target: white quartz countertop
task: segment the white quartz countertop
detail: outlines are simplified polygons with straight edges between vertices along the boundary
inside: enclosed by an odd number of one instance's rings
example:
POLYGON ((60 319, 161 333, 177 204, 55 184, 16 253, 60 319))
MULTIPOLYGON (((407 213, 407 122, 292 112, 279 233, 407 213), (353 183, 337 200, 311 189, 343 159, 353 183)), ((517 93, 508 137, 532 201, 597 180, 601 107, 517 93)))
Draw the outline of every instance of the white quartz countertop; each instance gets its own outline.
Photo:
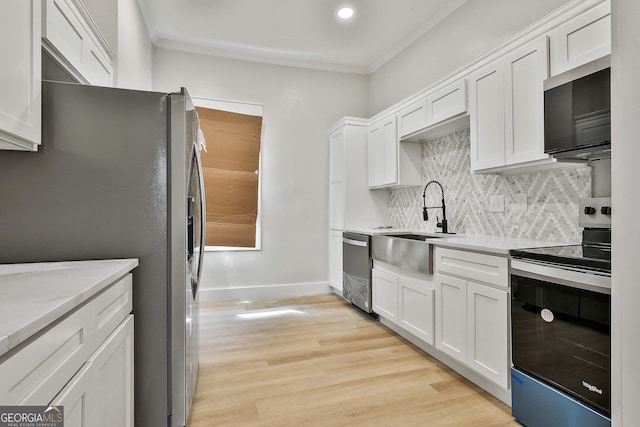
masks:
POLYGON ((138 265, 138 259, 117 259, 113 260, 79 261, 19 264, 0 264, 0 357, 48 325, 75 308, 126 274, 138 265))
POLYGON ((518 238, 501 237, 481 235, 449 234, 445 235, 441 233, 433 233, 422 231, 389 228, 385 229, 369 228, 362 228, 360 229, 350 229, 345 231, 373 236, 377 235, 414 234, 429 236, 433 236, 433 239, 427 239, 426 241, 437 246, 489 253, 501 255, 508 255, 511 250, 543 247, 560 246, 576 244, 580 244, 580 242, 563 242, 518 238))

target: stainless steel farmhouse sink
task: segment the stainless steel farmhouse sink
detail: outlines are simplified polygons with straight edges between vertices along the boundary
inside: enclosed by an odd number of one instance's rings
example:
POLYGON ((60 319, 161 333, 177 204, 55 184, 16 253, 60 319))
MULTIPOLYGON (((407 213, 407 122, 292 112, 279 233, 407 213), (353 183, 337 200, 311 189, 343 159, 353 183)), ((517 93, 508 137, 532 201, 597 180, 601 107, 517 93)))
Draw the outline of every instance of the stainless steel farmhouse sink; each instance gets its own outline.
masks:
POLYGON ((417 271, 426 274, 432 274, 433 246, 431 243, 424 241, 427 239, 437 238, 442 236, 430 236, 414 234, 401 234, 397 235, 376 235, 372 237, 372 259, 384 262, 405 269, 417 271))

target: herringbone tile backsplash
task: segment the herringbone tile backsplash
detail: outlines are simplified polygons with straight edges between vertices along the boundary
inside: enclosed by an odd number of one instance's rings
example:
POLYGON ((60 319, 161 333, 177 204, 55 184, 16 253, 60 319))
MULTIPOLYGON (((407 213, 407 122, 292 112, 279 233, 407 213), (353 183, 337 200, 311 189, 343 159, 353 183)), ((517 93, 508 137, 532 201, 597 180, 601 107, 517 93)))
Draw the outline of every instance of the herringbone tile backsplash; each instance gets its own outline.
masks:
MULTIPOLYGON (((470 133, 468 128, 423 144, 422 175, 425 185, 429 180, 438 180, 444 188, 450 231, 463 234, 474 234, 568 242, 581 242, 581 229, 578 225, 578 199, 591 196, 591 173, 588 167, 577 168, 571 167, 524 174, 503 176, 492 174, 470 174, 470 133), (494 195, 505 195, 505 213, 493 213, 489 211, 489 197, 494 195), (518 210, 514 204, 517 193, 525 193, 527 197, 527 207, 526 211, 518 210)), ((390 198, 391 224, 396 227, 432 232, 436 230, 436 217, 443 217, 440 209, 429 210, 429 222, 422 221, 422 187, 392 190, 390 198)), ((440 206, 440 191, 438 185, 431 185, 427 192, 427 206, 440 206)))

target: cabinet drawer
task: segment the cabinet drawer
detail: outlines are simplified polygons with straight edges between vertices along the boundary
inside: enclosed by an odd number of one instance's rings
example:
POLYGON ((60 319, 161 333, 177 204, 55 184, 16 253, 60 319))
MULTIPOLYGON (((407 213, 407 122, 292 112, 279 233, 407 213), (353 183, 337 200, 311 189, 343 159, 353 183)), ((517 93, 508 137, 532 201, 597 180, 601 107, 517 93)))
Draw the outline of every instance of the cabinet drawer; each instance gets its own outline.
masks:
POLYGON ((92 304, 94 308, 93 311, 96 317, 96 343, 102 343, 111 333, 132 311, 132 275, 129 274, 96 297, 92 304))
POLYGON ((435 254, 435 267, 437 272, 465 278, 494 285, 503 288, 508 289, 508 259, 501 257, 458 250, 454 250, 446 248, 436 247, 435 254))
POLYGON ((80 368, 93 351, 95 325, 93 321, 92 304, 87 304, 38 337, 28 343, 18 351, 14 351, 0 366, 0 403, 7 405, 46 405, 64 386, 68 381, 80 368))

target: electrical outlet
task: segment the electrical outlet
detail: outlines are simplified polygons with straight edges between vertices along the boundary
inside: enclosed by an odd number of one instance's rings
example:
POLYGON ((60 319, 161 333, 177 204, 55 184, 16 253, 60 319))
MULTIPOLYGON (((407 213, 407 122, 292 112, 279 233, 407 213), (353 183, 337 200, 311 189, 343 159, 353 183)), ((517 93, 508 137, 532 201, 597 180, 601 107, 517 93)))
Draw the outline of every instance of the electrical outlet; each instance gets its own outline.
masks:
POLYGON ((489 201, 489 210, 490 212, 499 213, 504 213, 505 207, 505 198, 502 194, 497 196, 490 196, 489 201))

